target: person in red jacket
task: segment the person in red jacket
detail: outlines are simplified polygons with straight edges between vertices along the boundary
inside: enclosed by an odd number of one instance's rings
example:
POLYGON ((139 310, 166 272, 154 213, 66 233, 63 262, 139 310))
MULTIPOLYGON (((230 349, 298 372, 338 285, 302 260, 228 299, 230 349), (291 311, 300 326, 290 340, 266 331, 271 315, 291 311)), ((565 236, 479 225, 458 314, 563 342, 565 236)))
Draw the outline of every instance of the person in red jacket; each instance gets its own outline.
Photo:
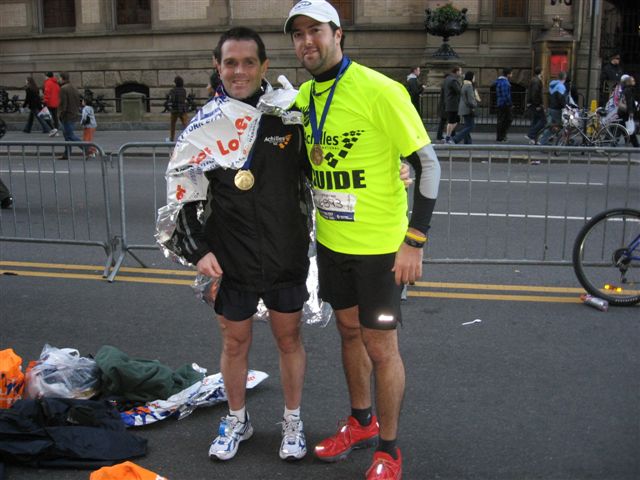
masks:
POLYGON ((57 111, 60 103, 60 85, 52 72, 47 72, 45 76, 46 78, 43 87, 43 91, 44 95, 43 102, 49 110, 51 115, 54 127, 49 134, 51 136, 58 136, 59 123, 57 111))

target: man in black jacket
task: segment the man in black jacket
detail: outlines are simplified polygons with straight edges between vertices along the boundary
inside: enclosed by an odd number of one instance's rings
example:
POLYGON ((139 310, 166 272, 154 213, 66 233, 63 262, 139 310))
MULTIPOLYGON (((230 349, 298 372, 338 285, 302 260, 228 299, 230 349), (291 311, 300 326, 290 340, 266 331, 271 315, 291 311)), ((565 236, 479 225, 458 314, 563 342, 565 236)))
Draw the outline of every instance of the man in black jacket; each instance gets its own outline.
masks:
POLYGON ((619 83, 623 74, 623 68, 621 64, 621 57, 619 53, 614 53, 606 64, 603 65, 601 73, 601 93, 600 104, 603 105, 605 104, 609 95, 612 91, 619 83))
MULTIPOLYGON (((220 425, 219 434, 210 445, 209 456, 214 459, 227 460, 235 456, 240 442, 249 438, 254 433, 245 404, 248 357, 252 336, 252 319, 261 298, 269 311, 270 324, 279 352, 282 384, 285 403, 280 454, 281 459, 301 459, 307 452, 300 412, 306 357, 301 337, 301 310, 308 297, 306 281, 309 264, 308 255, 309 236, 306 215, 301 206, 304 195, 303 170, 308 165, 300 125, 285 125, 280 117, 263 114, 260 118, 252 152, 241 169, 219 168, 205 172, 208 182, 207 203, 210 211, 203 225, 198 220, 198 202, 186 203, 180 211, 175 233, 181 238, 178 246, 187 260, 197 266, 198 272, 209 277, 222 279, 215 301, 215 308, 222 335, 221 369, 230 410, 220 425)), ((264 44, 257 33, 248 28, 238 27, 223 33, 214 52, 215 66, 219 71, 225 96, 255 107, 267 86, 263 79, 268 66, 264 44)), ((236 128, 242 128, 244 122, 240 119, 235 122, 236 128)))
POLYGON ((446 130, 445 143, 452 143, 452 135, 459 121, 458 109, 459 105, 461 86, 460 79, 462 72, 461 67, 455 65, 444 81, 443 86, 445 98, 445 109, 447 117, 447 125, 446 130))
POLYGON ((539 134, 544 128, 546 123, 546 119, 543 101, 542 68, 538 66, 534 70, 534 75, 531 80, 529 88, 529 108, 532 115, 530 128, 526 137, 529 141, 530 144, 535 144, 539 134))
POLYGON ((419 82, 419 78, 421 73, 420 67, 414 67, 411 71, 407 78, 407 89, 409 93, 412 103, 421 116, 420 96, 423 92, 425 87, 419 82))

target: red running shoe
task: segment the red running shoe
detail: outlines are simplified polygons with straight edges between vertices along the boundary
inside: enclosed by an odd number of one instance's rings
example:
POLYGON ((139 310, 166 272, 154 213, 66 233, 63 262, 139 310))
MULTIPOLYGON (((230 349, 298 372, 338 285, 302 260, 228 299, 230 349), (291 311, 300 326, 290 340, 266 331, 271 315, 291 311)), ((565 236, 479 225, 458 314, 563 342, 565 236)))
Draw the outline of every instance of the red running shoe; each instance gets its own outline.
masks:
POLYGON ((366 474, 366 480, 400 480, 402 477, 402 457, 399 449, 396 449, 398 459, 396 461, 393 457, 385 452, 376 451, 374 455, 373 462, 366 474))
POLYGON ((362 426, 353 416, 349 416, 346 423, 341 426, 336 434, 324 440, 317 444, 314 450, 315 456, 319 459, 326 462, 334 462, 345 459, 353 449, 365 448, 376 445, 378 440, 379 428, 376 416, 372 416, 371 423, 367 426, 362 426))

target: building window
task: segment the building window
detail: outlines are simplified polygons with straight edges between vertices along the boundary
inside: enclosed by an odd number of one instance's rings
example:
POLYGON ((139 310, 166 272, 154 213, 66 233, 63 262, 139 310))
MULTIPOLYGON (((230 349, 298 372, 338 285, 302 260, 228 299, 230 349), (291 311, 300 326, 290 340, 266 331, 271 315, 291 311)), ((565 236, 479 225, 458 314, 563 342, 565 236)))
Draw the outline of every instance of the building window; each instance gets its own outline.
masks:
POLYGON ((330 3, 335 7, 339 14, 342 26, 347 25, 352 25, 354 16, 353 13, 353 0, 329 0, 330 3))
POLYGON ((151 13, 150 0, 117 0, 116 10, 117 12, 117 23, 119 26, 126 25, 151 25, 151 13))
POLYGON ((496 0, 496 18, 501 19, 524 19, 526 12, 526 0, 496 0))
POLYGON ((42 0, 43 25, 44 29, 72 29, 76 27, 75 6, 75 0, 42 0))

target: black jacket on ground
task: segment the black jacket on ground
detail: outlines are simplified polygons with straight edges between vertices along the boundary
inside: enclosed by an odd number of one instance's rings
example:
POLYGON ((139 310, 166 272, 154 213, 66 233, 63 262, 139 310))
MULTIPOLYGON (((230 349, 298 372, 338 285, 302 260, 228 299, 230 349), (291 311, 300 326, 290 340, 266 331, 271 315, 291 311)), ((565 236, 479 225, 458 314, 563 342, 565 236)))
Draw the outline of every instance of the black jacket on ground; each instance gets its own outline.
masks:
POLYGON ((237 170, 217 168, 206 173, 209 184, 207 196, 206 220, 203 226, 197 218, 198 202, 187 203, 181 210, 173 239, 174 247, 181 255, 194 265, 208 252, 213 252, 222 268, 224 281, 232 288, 260 293, 301 284, 306 281, 309 264, 308 255, 309 236, 306 180, 304 172, 309 170, 301 127, 294 125, 284 125, 278 116, 262 115, 254 145, 250 170, 256 179, 252 189, 242 191, 233 184, 237 170))
POLYGON ((45 398, 37 400, 18 400, 11 409, 0 410, 0 462, 25 464, 36 467, 53 467, 94 469, 147 454, 147 440, 128 432, 118 412, 106 401, 81 400, 54 398, 45 398))

